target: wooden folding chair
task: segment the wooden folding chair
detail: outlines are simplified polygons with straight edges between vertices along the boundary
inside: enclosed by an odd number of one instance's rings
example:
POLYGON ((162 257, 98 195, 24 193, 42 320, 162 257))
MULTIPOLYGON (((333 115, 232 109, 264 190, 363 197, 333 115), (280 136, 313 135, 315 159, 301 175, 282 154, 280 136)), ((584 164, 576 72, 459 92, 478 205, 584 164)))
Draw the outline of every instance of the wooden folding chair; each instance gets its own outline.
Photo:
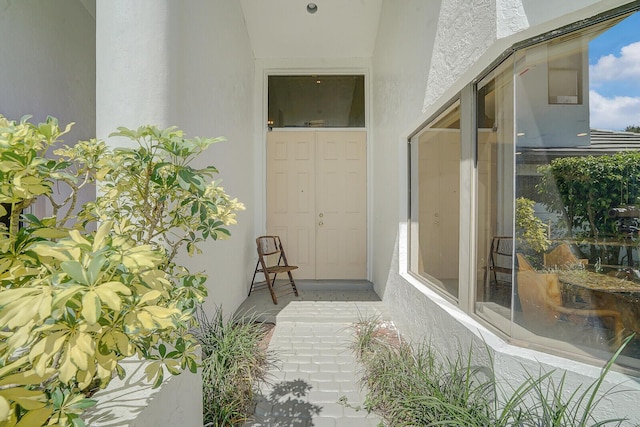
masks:
POLYGON ((295 295, 298 296, 298 292, 291 271, 297 269, 298 266, 289 265, 281 242, 279 236, 261 236, 256 239, 258 258, 251 285, 249 292, 249 296, 252 291, 267 287, 271 295, 274 304, 278 303, 275 291, 277 275, 281 273, 287 273, 289 279, 285 286, 290 284, 295 295), (260 282, 256 282, 256 275, 262 272, 265 280, 260 282))

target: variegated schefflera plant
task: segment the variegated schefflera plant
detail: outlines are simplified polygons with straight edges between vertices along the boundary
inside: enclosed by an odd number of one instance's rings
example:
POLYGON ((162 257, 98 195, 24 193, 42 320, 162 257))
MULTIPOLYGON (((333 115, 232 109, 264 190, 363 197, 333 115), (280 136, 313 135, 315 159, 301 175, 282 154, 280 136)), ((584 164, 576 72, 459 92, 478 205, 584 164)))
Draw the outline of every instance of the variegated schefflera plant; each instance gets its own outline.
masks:
POLYGON ((155 387, 161 384, 165 373, 177 374, 186 369, 195 372, 198 364, 197 345, 189 330, 194 324, 194 312, 207 294, 204 274, 193 274, 175 261, 183 248, 190 254, 198 252, 200 241, 229 237, 227 227, 235 222, 236 212, 245 207, 229 196, 215 179, 215 167, 193 168, 192 161, 218 139, 186 138, 180 129, 145 126, 135 130, 121 128, 111 136, 129 139, 131 148, 110 149, 100 140, 83 141, 53 150, 54 156, 45 156, 72 127, 61 128, 54 117, 36 125, 25 118, 18 123, 0 116, 0 203, 0 213, 9 215, 9 226, 0 225, 0 427, 46 425, 83 426, 82 412, 94 402, 86 396, 96 387, 105 387, 115 375, 127 375, 120 363, 124 358, 133 357, 150 360, 145 371, 155 387), (21 213, 39 197, 49 198, 54 211, 51 217, 41 218, 21 213), (77 192, 95 181, 100 197, 78 208, 77 192), (52 189, 60 184, 69 188, 63 200, 52 189))

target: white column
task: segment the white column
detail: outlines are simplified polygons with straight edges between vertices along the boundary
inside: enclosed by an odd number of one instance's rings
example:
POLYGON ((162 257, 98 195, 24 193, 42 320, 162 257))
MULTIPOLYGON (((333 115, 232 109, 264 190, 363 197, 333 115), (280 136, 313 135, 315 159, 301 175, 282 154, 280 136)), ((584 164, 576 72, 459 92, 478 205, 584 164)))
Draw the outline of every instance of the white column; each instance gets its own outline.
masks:
POLYGON ((134 128, 144 124, 154 124, 160 126, 167 126, 167 113, 169 102, 169 42, 169 20, 170 0, 97 0, 96 14, 96 133, 98 138, 105 138, 119 126, 134 128))
MULTIPOLYGON (((170 126, 168 114, 170 103, 170 17, 170 0, 97 0, 96 9, 96 134, 98 138, 105 139, 120 126, 135 128, 145 124, 153 124, 162 127, 170 126)), ((178 425, 182 427, 202 427, 202 383, 200 374, 185 372, 177 377, 166 378, 160 390, 152 391, 150 387, 125 381, 131 392, 137 395, 127 401, 127 413, 116 420, 109 420, 109 424, 134 427, 156 425, 178 425)), ((99 397, 95 411, 104 410, 117 417, 118 413, 111 405, 109 397, 110 388, 106 389, 104 402, 99 397)), ((111 146, 127 144, 127 140, 111 138, 108 142, 111 146)))

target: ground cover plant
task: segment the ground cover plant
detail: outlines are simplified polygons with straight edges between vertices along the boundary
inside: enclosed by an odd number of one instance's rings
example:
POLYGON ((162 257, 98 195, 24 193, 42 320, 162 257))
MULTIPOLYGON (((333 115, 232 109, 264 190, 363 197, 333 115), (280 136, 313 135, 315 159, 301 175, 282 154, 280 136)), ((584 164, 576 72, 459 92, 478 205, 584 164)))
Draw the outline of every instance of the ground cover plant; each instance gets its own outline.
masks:
POLYGON ((225 319, 219 307, 210 320, 204 313, 200 312, 198 319, 199 326, 194 334, 201 344, 202 352, 203 403, 204 421, 205 427, 230 426, 242 425, 253 414, 254 397, 261 384, 267 381, 267 374, 274 361, 274 356, 267 348, 265 339, 268 329, 261 323, 250 317, 245 319, 225 319))
POLYGON ((0 227, 0 427, 53 425, 62 426, 83 426, 82 412, 94 403, 87 397, 94 388, 106 387, 114 375, 127 375, 119 361, 130 356, 150 360, 146 371, 148 379, 158 386, 166 373, 177 374, 186 369, 195 372, 198 364, 197 341, 188 331, 195 323, 194 312, 207 294, 204 275, 190 272, 176 262, 176 255, 184 248, 190 254, 198 252, 198 244, 207 239, 226 238, 241 204, 227 195, 215 178, 215 167, 193 168, 192 161, 218 139, 186 138, 180 129, 143 126, 137 129, 121 128, 111 136, 125 139, 129 148, 109 149, 102 140, 81 141, 71 146, 61 146, 61 138, 72 126, 60 127, 56 119, 49 117, 44 123, 32 124, 27 117, 18 122, 0 116, 0 215, 8 219, 0 227), (49 198, 53 213, 42 218, 23 212, 39 198, 49 198), (78 206, 78 190, 95 182, 101 192, 95 201, 78 206), (53 190, 64 186, 63 197, 53 190))
MULTIPOLYGON (((496 381, 491 366, 477 366, 472 361, 472 349, 466 354, 460 353, 454 358, 445 358, 428 344, 413 346, 402 340, 389 326, 374 319, 362 321, 356 325, 353 349, 362 367, 361 385, 368 391, 363 409, 378 414, 388 426, 527 426, 538 427, 555 426, 559 427, 616 426, 628 425, 623 418, 596 420, 594 413, 603 398, 625 390, 601 390, 602 384, 620 350, 603 368, 600 377, 591 384, 571 392, 565 388, 566 374, 558 375, 555 371, 529 373, 526 380, 518 386, 501 384, 496 381)), ((344 398, 342 403, 349 404, 344 398)))

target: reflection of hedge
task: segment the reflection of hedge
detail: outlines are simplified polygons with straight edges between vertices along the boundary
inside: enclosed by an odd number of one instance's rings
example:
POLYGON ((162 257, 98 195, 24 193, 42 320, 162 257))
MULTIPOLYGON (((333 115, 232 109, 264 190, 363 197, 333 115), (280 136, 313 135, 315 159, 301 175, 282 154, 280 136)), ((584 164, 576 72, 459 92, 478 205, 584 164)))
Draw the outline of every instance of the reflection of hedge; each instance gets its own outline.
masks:
MULTIPOLYGON (((527 246, 536 252, 543 252, 547 250, 550 243, 547 237, 547 227, 541 219, 535 216, 534 205, 535 201, 519 196, 516 201, 515 228, 519 246, 527 246)), ((521 247, 518 251, 522 251, 521 247)))
POLYGON ((573 235, 574 230, 578 232, 583 231, 588 237, 609 236, 616 233, 616 220, 608 217, 608 211, 614 207, 637 203, 640 199, 640 152, 621 152, 611 155, 555 158, 549 165, 539 167, 538 171, 543 175, 538 190, 542 198, 541 202, 550 210, 561 214, 569 226, 568 235, 573 235))

